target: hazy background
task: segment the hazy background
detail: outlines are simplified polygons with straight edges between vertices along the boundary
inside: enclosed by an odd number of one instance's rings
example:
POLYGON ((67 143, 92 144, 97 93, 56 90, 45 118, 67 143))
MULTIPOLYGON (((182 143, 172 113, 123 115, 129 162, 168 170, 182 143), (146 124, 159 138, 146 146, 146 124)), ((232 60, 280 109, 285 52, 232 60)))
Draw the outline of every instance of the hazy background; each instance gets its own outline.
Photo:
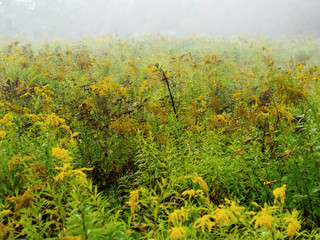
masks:
POLYGON ((147 0, 0 0, 0 37, 8 35, 21 37, 28 36, 36 39, 47 38, 69 38, 76 39, 83 36, 99 36, 111 33, 129 37, 145 33, 158 33, 172 35, 182 35, 192 33, 207 34, 211 33, 215 36, 242 35, 264 35, 272 37, 296 35, 312 35, 320 38, 320 0, 163 0, 159 1, 147 0))

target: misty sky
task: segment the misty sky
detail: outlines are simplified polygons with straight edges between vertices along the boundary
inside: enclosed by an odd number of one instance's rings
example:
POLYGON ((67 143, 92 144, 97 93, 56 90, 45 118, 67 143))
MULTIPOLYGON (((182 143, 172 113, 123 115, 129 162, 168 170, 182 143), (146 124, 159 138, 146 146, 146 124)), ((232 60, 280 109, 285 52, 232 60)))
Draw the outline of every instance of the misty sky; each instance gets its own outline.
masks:
POLYGON ((38 37, 45 35, 52 37, 76 37, 89 35, 93 36, 114 33, 124 36, 132 36, 144 33, 157 33, 175 35, 195 33, 204 34, 212 34, 217 36, 234 35, 258 35, 277 36, 302 34, 320 36, 320 0, 163 0, 159 1, 147 0, 0 0, 0 32, 13 35, 22 34, 29 36, 38 37))

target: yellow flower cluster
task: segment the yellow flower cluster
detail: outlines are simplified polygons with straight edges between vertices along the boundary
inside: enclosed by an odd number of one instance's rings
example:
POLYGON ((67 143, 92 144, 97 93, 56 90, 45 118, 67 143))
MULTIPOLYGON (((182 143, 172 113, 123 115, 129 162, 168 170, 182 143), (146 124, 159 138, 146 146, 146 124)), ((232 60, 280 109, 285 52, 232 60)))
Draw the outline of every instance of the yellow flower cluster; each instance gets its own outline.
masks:
POLYGON ((198 228, 201 227, 202 232, 204 232, 206 226, 208 229, 210 233, 212 229, 212 227, 216 227, 222 225, 232 223, 237 223, 238 221, 236 215, 241 219, 244 212, 244 207, 237 206, 236 202, 225 199, 226 203, 231 206, 228 206, 220 205, 219 208, 215 209, 211 214, 207 214, 198 219, 194 222, 194 228, 198 228))
POLYGON ((232 213, 236 215, 241 218, 245 209, 245 207, 238 206, 236 202, 234 201, 228 200, 226 197, 225 199, 226 203, 227 203, 231 206, 229 207, 232 213))
POLYGON ((52 155, 58 159, 63 160, 64 162, 68 162, 72 159, 71 158, 68 154, 68 150, 67 150, 63 148, 55 147, 53 148, 52 149, 52 155))
POLYGON ((5 116, 1 119, 0 120, 0 126, 8 126, 12 125, 12 121, 11 123, 13 117, 12 116, 11 114, 5 114, 5 116))
POLYGON ((51 126, 55 127, 53 128, 58 128, 60 124, 65 125, 65 119, 59 117, 55 114, 53 113, 49 115, 48 115, 45 121, 45 125, 46 127, 51 126))
POLYGON ((254 228, 256 229, 260 226, 263 226, 269 229, 273 232, 274 230, 272 226, 274 219, 271 215, 265 214, 266 215, 262 215, 258 217, 254 217, 255 224, 254 228))
POLYGON ((182 207, 180 208, 182 209, 178 209, 174 210, 174 212, 169 214, 169 226, 171 222, 173 225, 178 226, 176 225, 181 226, 184 221, 188 221, 188 214, 187 210, 182 207))
MULTIPOLYGON (((271 215, 280 207, 276 206, 268 206, 267 203, 265 203, 263 208, 259 205, 257 203, 253 202, 252 204, 262 209, 254 216, 250 222, 250 224, 253 224, 255 222, 254 228, 256 229, 260 226, 262 226, 269 229, 273 232, 274 232, 273 224, 274 220, 274 217, 271 215)), ((285 184, 284 187, 277 189, 274 190, 274 193, 276 193, 275 197, 280 196, 280 195, 284 197, 284 195, 282 195, 285 188, 285 184)))
POLYGON ((81 106, 87 108, 95 109, 96 108, 94 99, 91 97, 89 97, 85 100, 84 100, 81 106))
MULTIPOLYGON (((53 96, 55 96, 54 92, 51 91, 50 88, 52 89, 52 84, 48 84, 43 86, 35 87, 34 89, 37 96, 37 101, 41 102, 42 106, 42 110, 43 108, 44 112, 49 113, 49 110, 53 108, 54 107, 54 103, 52 97, 53 96)), ((50 75, 50 74, 45 71, 45 75, 50 75)))
MULTIPOLYGON (((131 72, 135 74, 138 74, 138 69, 136 65, 135 61, 129 60, 127 61, 128 67, 127 65, 126 70, 131 72)), ((129 55, 128 56, 129 58, 129 55)))
POLYGON ((212 220, 214 219, 214 216, 209 214, 207 214, 203 216, 195 221, 193 226, 195 229, 201 227, 202 232, 205 232, 205 227, 207 227, 210 233, 211 231, 213 226, 215 226, 215 224, 212 220))
POLYGON ((160 117, 160 123, 162 124, 166 124, 167 122, 167 118, 169 114, 165 107, 162 107, 157 104, 152 104, 154 105, 149 106, 149 108, 154 115, 160 117))
POLYGON ((14 202, 15 204, 15 209, 14 207, 15 212, 17 212, 24 208, 26 208, 30 207, 32 202, 34 199, 34 197, 27 191, 22 195, 17 197, 13 197, 9 198, 10 202, 14 202))
POLYGON ((2 131, 1 129, 0 134, 0 139, 4 139, 7 134, 6 131, 2 131))
POLYGON ((169 230, 170 234, 170 239, 173 240, 184 238, 185 238, 186 234, 186 227, 181 227, 181 226, 179 227, 173 227, 169 230))
POLYGON ((208 197, 209 195, 209 189, 207 183, 201 178, 203 177, 197 176, 193 178, 193 182, 199 184, 199 185, 206 193, 208 197))
POLYGON ((23 156, 22 158, 21 153, 18 154, 12 157, 10 161, 8 162, 8 166, 9 170, 12 170, 16 164, 17 165, 23 164, 27 161, 31 159, 35 159, 37 158, 33 155, 29 156, 23 156))
POLYGON ((282 187, 274 189, 273 192, 274 197, 275 195, 274 203, 276 203, 277 199, 280 198, 281 200, 282 207, 284 205, 285 197, 286 184, 285 183, 282 187))
POLYGON ((256 229, 260 226, 261 226, 265 227, 269 229, 273 232, 274 232, 273 225, 272 227, 274 219, 269 213, 270 212, 268 207, 266 203, 265 204, 265 205, 257 215, 253 217, 250 223, 251 224, 255 222, 254 228, 256 229))
POLYGON ((148 82, 149 81, 145 80, 144 81, 140 88, 139 89, 139 95, 142 96, 142 94, 148 90, 147 86, 148 82))
POLYGON ((129 201, 125 202, 130 206, 131 214, 131 215, 134 219, 135 215, 135 212, 137 208, 140 208, 139 203, 139 190, 140 192, 139 188, 138 190, 131 191, 130 194, 129 201))
POLYGON ((62 181, 65 179, 63 178, 75 176, 79 181, 80 184, 87 184, 86 174, 82 171, 90 171, 93 169, 91 168, 84 168, 73 170, 71 164, 69 163, 64 163, 62 167, 55 167, 56 170, 60 170, 61 172, 56 176, 54 178, 55 181, 62 181))
POLYGON ((119 94, 123 96, 126 96, 126 89, 121 85, 116 83, 112 78, 108 77, 104 77, 102 81, 98 84, 96 84, 91 87, 93 92, 98 95, 101 96, 105 96, 109 94, 119 94))
MULTIPOLYGON (((204 215, 195 221, 193 225, 194 229, 201 228, 202 233, 206 231, 206 227, 210 233, 213 227, 216 229, 219 226, 232 223, 234 224, 239 221, 243 222, 248 221, 249 225, 254 224, 254 229, 258 229, 260 227, 264 227, 268 229, 273 233, 275 233, 274 225, 275 219, 275 212, 279 212, 283 207, 285 196, 285 191, 286 185, 283 186, 274 190, 273 193, 275 197, 275 204, 280 197, 282 208, 280 208, 277 206, 268 206, 266 202, 262 208, 258 203, 254 202, 252 204, 261 209, 257 212, 251 211, 245 211, 245 207, 239 206, 235 201, 229 200, 225 198, 226 205, 219 205, 219 208, 215 209, 212 213, 204 215), (253 215, 250 221, 246 216, 253 215)), ((287 229, 288 235, 290 240, 294 238, 294 237, 301 228, 299 221, 297 219, 298 211, 294 210, 291 216, 284 217, 283 219, 288 225, 287 229)), ((198 182, 201 187, 206 190, 206 185, 202 183, 205 182, 200 177, 196 177, 194 182, 198 182)), ((184 191, 183 195, 191 195, 196 196, 196 190, 188 190, 184 191)), ((182 218, 180 215, 176 214, 178 219, 178 217, 182 218)), ((179 210, 175 213, 180 213, 179 210)), ((282 214, 282 210, 280 213, 282 214)))
POLYGON ((211 118, 206 119, 207 125, 209 129, 216 129, 221 127, 225 127, 231 124, 232 123, 231 120, 230 116, 224 113, 220 114, 213 115, 211 118))
POLYGON ((203 59, 204 63, 207 64, 220 64, 222 61, 221 54, 218 52, 211 52, 213 53, 206 54, 203 59))
POLYGON ((215 220, 215 223, 217 226, 230 223, 230 222, 235 223, 237 222, 237 220, 233 213, 229 209, 223 208, 218 208, 213 212, 213 216, 215 220))
POLYGON ((197 190, 192 189, 184 191, 181 195, 184 196, 189 195, 189 199, 190 201, 191 197, 194 197, 203 196, 203 191, 201 190, 197 190))
POLYGON ((292 217, 288 217, 284 218, 285 222, 289 223, 287 229, 288 235, 290 240, 294 239, 294 237, 298 232, 300 230, 301 226, 297 219, 296 218, 297 212, 295 209, 292 214, 292 217))
POLYGON ((88 51, 88 49, 87 51, 84 47, 83 50, 82 48, 76 58, 76 63, 80 68, 81 69, 83 70, 88 69, 92 66, 92 58, 91 60, 90 55, 88 51))
POLYGON ((138 125, 133 118, 131 118, 128 116, 121 116, 121 117, 113 119, 109 126, 110 129, 121 135, 127 133, 133 133, 137 130, 138 126, 138 125))

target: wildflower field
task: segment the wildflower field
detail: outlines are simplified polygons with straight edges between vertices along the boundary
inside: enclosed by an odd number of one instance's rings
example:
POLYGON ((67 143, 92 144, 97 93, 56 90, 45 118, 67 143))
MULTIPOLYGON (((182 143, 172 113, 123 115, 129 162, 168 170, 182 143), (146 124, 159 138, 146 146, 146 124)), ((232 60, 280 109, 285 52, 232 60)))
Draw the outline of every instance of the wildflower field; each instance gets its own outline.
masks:
POLYGON ((170 37, 159 35, 148 35, 135 39, 110 36, 72 41, 59 40, 27 43, 13 40, 1 41, 0 53, 0 239, 62 239, 66 240, 99 239, 296 239, 320 239, 320 41, 301 37, 277 39, 239 37, 226 39, 200 36, 170 37))

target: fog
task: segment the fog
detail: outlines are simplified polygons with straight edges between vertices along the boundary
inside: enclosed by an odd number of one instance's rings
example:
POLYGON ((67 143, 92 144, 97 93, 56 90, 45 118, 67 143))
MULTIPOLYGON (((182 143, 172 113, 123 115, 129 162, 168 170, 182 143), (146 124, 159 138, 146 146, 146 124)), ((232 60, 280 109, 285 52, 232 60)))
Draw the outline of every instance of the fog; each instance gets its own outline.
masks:
POLYGON ((145 33, 173 35, 177 36, 195 33, 204 35, 209 34, 220 37, 224 36, 243 35, 247 36, 256 35, 273 37, 297 35, 304 35, 320 37, 320 0, 163 0, 159 1, 145 0, 0 0, 0 30, 1 36, 30 37, 34 39, 51 38, 66 38, 77 39, 84 36, 101 36, 109 34, 114 34, 127 37, 137 36, 145 33))

